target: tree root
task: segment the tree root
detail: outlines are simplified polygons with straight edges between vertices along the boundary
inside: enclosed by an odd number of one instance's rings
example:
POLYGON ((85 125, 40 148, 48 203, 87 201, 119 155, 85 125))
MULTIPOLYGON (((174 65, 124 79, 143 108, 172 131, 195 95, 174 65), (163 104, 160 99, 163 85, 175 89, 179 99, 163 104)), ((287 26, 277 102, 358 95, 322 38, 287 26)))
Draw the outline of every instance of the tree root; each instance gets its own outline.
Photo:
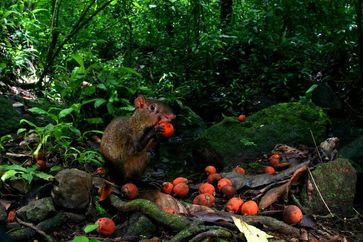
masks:
MULTIPOLYGON (((148 216, 156 222, 165 226, 178 233, 169 241, 181 241, 194 236, 191 241, 200 241, 208 237, 227 239, 229 241, 237 239, 233 231, 233 227, 229 226, 231 224, 226 222, 227 226, 222 225, 224 224, 206 226, 203 222, 212 222, 206 217, 201 216, 197 217, 188 217, 172 215, 165 212, 152 202, 144 199, 138 199, 127 202, 123 201, 117 196, 112 194, 110 197, 111 205, 122 212, 140 212, 148 216)), ((255 226, 262 225, 266 226, 268 230, 291 235, 298 237, 300 234, 300 230, 274 218, 265 216, 250 216, 232 215, 242 219, 247 223, 255 226)), ((214 216, 217 217, 229 218, 232 223, 231 214, 224 212, 220 212, 216 211, 214 216)), ((214 223, 217 224, 218 220, 214 223)))
POLYGON ((222 227, 216 226, 211 226, 199 225, 197 226, 191 225, 181 231, 170 240, 167 242, 176 242, 186 240, 190 237, 195 236, 189 240, 187 241, 199 242, 197 241, 202 241, 207 238, 225 238, 229 240, 227 241, 233 241, 234 234, 229 230, 222 227))
POLYGON ((8 232, 8 236, 14 241, 26 241, 34 238, 37 233, 41 234, 48 242, 55 241, 51 236, 46 234, 46 232, 58 227, 67 222, 71 222, 78 223, 85 220, 85 216, 72 213, 63 212, 59 212, 54 216, 35 225, 28 223, 22 221, 18 219, 17 222, 23 225, 28 227, 26 228, 22 228, 11 231, 8 232))
POLYGON ((127 202, 123 201, 118 197, 112 194, 110 196, 111 205, 121 211, 126 212, 133 212, 137 211, 142 213, 148 216, 159 223, 164 225, 168 227, 174 231, 178 232, 184 229, 190 224, 190 220, 185 217, 172 215, 167 213, 162 210, 154 203, 148 200, 142 199, 137 199, 127 202))

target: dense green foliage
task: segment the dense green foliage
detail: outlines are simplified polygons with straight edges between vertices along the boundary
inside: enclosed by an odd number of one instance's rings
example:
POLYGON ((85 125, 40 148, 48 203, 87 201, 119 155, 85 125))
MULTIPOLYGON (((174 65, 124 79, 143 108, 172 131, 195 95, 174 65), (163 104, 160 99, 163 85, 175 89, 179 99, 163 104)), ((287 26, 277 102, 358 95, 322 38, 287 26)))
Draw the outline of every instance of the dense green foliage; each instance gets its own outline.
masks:
POLYGON ((313 84, 320 80, 329 83, 343 97, 356 87, 360 78, 356 7, 352 1, 235 1, 228 7, 228 1, 174 0, 162 1, 152 0, 76 1, 63 1, 23 0, 19 1, 5 1, 1 2, 0 15, 2 20, 0 40, 1 56, 0 70, 2 79, 10 82, 33 75, 34 80, 41 78, 38 88, 49 98, 63 101, 63 105, 70 106, 75 101, 81 103, 96 96, 104 99, 94 99, 96 108, 106 104, 109 114, 119 114, 115 107, 128 109, 128 100, 138 92, 142 92, 170 99, 193 100, 189 105, 201 110, 216 103, 226 112, 250 109, 260 98, 275 101, 284 101, 298 98, 313 84))
MULTIPOLYGON (((62 150, 64 154, 99 164, 101 158, 95 153, 73 148, 72 143, 81 142, 87 130, 102 129, 107 121, 114 116, 126 114, 133 110, 131 101, 137 93, 162 98, 181 110, 185 104, 208 121, 220 120, 222 114, 232 115, 253 111, 277 102, 302 99, 309 100, 312 90, 320 83, 326 83, 351 107, 358 110, 362 108, 362 47, 359 43, 363 39, 361 20, 362 3, 350 1, 275 1, 248 1, 158 0, 84 0, 80 1, 58 0, 12 0, 0 2, 0 82, 6 85, 31 88, 38 94, 38 101, 31 112, 47 121, 45 125, 23 120, 27 127, 18 134, 37 134, 41 142, 32 150, 38 152, 50 139, 52 144, 49 149, 62 150)), ((178 119, 188 121, 182 114, 178 119)))

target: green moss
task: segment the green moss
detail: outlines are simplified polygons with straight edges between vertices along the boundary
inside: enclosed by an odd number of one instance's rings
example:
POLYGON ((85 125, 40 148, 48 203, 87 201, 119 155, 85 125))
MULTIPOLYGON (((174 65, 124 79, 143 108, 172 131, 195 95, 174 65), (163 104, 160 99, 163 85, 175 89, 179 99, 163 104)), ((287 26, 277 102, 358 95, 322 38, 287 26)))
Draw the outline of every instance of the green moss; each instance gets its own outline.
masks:
POLYGON ((239 122, 234 118, 227 117, 221 122, 207 129, 203 136, 204 139, 225 158, 227 164, 233 163, 239 163, 246 160, 255 158, 260 154, 268 152, 277 144, 300 144, 313 145, 313 142, 310 131, 311 129, 317 142, 320 142, 326 138, 326 132, 329 119, 322 109, 312 104, 306 104, 295 102, 278 104, 262 110, 248 117, 246 122, 239 122))
MULTIPOLYGON (((352 209, 354 198, 357 178, 355 170, 347 159, 339 158, 337 160, 319 164, 312 172, 315 181, 326 203, 333 212, 345 216, 354 214, 352 209)), ((308 194, 305 186, 302 194, 303 204, 309 208, 313 213, 322 214, 327 214, 328 212, 316 190, 308 194)))

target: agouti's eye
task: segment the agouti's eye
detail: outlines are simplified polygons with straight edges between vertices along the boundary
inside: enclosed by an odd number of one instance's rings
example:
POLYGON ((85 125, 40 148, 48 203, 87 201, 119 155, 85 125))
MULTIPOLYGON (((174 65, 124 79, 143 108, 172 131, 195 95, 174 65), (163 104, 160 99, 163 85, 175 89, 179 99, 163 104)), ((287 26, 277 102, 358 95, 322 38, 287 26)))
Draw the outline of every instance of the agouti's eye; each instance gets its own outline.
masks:
POLYGON ((149 105, 149 109, 151 112, 155 112, 157 109, 157 104, 151 104, 149 105))

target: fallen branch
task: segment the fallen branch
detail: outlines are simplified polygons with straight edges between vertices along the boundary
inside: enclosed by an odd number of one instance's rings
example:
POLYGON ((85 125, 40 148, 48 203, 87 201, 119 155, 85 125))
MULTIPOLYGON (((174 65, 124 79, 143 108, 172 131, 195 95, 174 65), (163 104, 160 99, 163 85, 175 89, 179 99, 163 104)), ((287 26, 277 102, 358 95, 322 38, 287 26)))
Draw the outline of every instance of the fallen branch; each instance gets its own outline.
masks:
POLYGON ((117 196, 112 194, 110 197, 111 205, 123 212, 134 212, 138 211, 148 216, 153 219, 159 223, 164 225, 170 228, 174 231, 178 232, 184 229, 190 224, 190 220, 185 217, 172 215, 165 212, 161 209, 154 203, 148 200, 142 199, 137 199, 127 202, 123 201, 117 196))

